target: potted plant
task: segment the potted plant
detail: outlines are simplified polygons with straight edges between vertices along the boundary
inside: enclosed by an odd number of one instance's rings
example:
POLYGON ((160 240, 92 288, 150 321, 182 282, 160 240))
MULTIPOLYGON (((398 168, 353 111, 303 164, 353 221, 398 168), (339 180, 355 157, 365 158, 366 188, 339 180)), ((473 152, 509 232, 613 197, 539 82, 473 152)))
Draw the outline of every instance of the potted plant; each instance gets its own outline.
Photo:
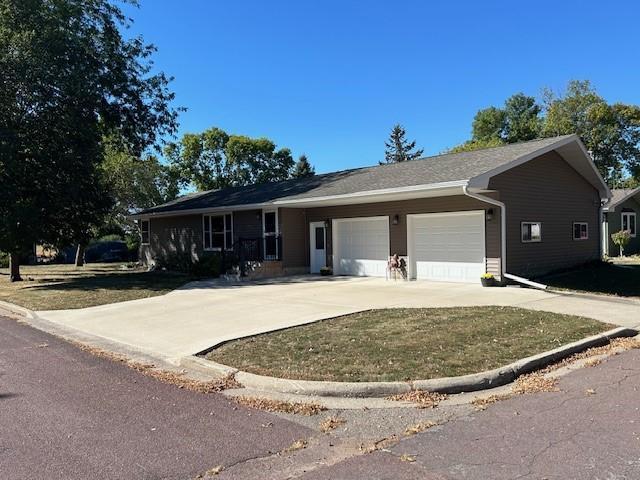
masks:
POLYGON ((325 266, 320 268, 320 274, 323 276, 327 276, 332 275, 332 268, 330 267, 325 266))
POLYGON ((489 273, 486 273, 481 276, 481 282, 483 287, 491 287, 496 285, 496 281, 494 275, 489 273))

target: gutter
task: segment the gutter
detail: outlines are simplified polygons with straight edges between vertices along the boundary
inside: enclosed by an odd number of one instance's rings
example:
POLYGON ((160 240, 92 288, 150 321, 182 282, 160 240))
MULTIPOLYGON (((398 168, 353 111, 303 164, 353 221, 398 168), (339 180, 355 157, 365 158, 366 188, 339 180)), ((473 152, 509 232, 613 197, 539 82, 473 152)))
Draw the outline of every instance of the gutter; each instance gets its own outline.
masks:
POLYGON ((507 267, 506 244, 506 205, 502 202, 478 193, 472 192, 469 190, 468 185, 463 185, 463 191, 464 195, 486 203, 488 203, 500 207, 501 213, 501 253, 500 272, 501 280, 507 279, 535 288, 544 290, 548 289, 547 285, 535 282, 525 278, 508 273, 506 267, 507 267))
POLYGON ((467 196, 483 202, 498 206, 501 212, 500 216, 501 220, 501 250, 500 273, 501 279, 505 277, 506 271, 506 205, 502 202, 478 193, 474 193, 469 190, 468 185, 462 185, 463 193, 467 196))

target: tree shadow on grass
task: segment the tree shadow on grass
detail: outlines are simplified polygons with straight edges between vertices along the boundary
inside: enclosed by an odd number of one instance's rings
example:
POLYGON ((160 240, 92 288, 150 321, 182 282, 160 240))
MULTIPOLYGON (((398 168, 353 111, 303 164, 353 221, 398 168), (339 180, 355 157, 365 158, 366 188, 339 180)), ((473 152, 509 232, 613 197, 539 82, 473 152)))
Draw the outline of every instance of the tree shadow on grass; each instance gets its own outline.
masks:
POLYGON ((46 284, 38 283, 33 285, 25 284, 25 289, 32 291, 49 291, 53 292, 80 291, 108 290, 112 291, 145 290, 153 292, 159 292, 168 290, 172 290, 181 286, 194 279, 185 275, 176 275, 153 272, 137 272, 133 273, 123 273, 103 274, 95 276, 68 278, 58 283, 50 283, 46 284))
POLYGON ((625 265, 600 262, 569 271, 545 277, 539 280, 550 286, 560 288, 628 297, 640 297, 640 265, 625 265))

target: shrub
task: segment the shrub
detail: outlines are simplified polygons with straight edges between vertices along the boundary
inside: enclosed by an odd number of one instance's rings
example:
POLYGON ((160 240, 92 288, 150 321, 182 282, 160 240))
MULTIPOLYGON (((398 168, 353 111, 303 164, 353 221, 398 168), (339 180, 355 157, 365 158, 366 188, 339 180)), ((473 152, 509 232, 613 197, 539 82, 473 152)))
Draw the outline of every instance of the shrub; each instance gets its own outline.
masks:
POLYGON ((2 252, 0 252, 0 268, 9 268, 9 254, 2 252))
POLYGON ((215 254, 211 254, 202 257, 202 258, 192 264, 192 269, 190 273, 196 276, 207 277, 217 277, 220 275, 222 262, 220 256, 215 254))
POLYGON ((624 249, 629 243, 631 239, 631 232, 627 230, 622 230, 611 235, 611 237, 614 244, 618 246, 620 250, 620 257, 624 256, 624 249))
POLYGON ((156 260, 156 267, 160 269, 164 269, 168 271, 178 272, 201 277, 219 277, 222 266, 222 260, 219 254, 212 254, 206 255, 194 262, 189 252, 173 252, 156 260))

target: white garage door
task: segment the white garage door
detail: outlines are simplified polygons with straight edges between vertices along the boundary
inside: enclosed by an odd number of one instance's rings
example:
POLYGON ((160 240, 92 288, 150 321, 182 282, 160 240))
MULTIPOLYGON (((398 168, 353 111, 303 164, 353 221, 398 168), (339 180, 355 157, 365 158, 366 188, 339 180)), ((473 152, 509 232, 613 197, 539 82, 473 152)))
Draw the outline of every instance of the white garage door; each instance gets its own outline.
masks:
POLYGON ((480 277, 485 271, 485 248, 484 211, 472 211, 441 214, 409 215, 407 224, 408 234, 409 265, 411 278, 457 282, 479 282, 480 277))
POLYGON ((334 271, 339 275, 378 276, 385 276, 387 262, 389 254, 389 217, 367 217, 365 218, 343 219, 332 220, 333 236, 334 271))

